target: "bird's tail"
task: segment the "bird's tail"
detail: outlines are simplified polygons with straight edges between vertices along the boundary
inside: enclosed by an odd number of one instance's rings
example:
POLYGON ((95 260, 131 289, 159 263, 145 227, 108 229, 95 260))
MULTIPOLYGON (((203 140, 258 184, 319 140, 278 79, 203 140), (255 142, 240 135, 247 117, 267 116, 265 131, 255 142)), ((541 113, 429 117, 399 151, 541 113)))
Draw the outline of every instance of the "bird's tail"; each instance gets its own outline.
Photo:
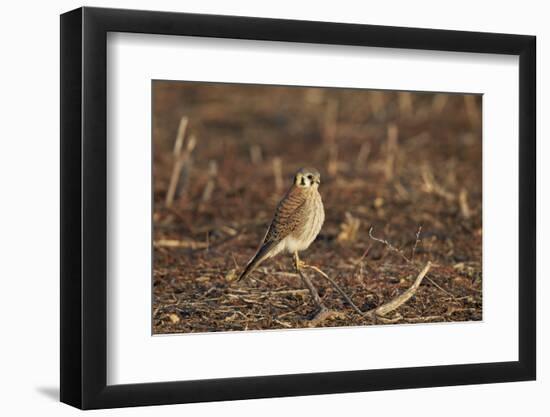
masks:
POLYGON ((252 272, 264 261, 270 257, 271 257, 271 253, 272 249, 276 246, 277 242, 269 242, 264 244, 258 251, 255 255, 247 264, 245 268, 236 281, 238 282, 242 280, 248 276, 252 272))

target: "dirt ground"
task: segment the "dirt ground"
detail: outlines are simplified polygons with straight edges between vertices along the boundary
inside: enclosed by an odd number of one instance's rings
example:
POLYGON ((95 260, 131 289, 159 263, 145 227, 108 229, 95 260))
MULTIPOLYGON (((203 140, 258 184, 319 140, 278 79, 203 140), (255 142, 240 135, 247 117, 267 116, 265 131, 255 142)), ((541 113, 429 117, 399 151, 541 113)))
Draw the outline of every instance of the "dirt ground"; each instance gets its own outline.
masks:
POLYGON ((153 85, 154 215, 153 334, 170 333, 276 329, 308 327, 316 306, 294 270, 290 256, 281 255, 264 263, 249 279, 239 283, 233 281, 253 254, 264 235, 276 205, 290 185, 293 174, 301 166, 315 166, 322 174, 320 190, 325 207, 326 221, 316 241, 300 257, 309 264, 317 266, 338 283, 360 309, 366 311, 383 304, 406 291, 429 260, 432 267, 413 297, 383 318, 365 318, 354 311, 331 284, 312 271, 305 271, 315 284, 326 306, 338 313, 317 325, 324 326, 469 321, 482 319, 482 191, 481 96, 394 92, 154 81, 153 85), (166 202, 175 163, 174 146, 182 116, 189 118, 180 156, 182 169, 177 178, 173 201, 166 202), (374 239, 386 240, 393 248, 374 239))

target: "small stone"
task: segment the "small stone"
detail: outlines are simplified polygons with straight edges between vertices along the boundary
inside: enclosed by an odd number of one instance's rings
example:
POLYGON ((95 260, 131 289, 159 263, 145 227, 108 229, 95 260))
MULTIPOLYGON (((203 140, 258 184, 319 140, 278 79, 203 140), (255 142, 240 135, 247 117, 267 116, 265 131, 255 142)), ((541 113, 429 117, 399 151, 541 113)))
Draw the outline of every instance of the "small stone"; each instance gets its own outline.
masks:
POLYGON ((237 279, 237 273, 236 269, 232 269, 228 271, 225 276, 226 281, 231 282, 237 279))
POLYGON ((169 316, 170 321, 174 324, 178 324, 180 322, 180 318, 177 314, 173 313, 172 312, 169 316))

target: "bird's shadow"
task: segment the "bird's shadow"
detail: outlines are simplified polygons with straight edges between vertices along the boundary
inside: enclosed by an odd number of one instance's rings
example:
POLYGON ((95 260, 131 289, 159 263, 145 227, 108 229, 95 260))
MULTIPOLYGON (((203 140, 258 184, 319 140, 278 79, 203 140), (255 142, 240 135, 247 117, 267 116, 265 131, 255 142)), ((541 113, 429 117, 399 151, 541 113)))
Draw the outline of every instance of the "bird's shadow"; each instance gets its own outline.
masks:
POLYGON ((46 397, 54 401, 59 401, 60 396, 60 392, 59 387, 55 386, 49 386, 45 387, 36 387, 36 391, 46 397))

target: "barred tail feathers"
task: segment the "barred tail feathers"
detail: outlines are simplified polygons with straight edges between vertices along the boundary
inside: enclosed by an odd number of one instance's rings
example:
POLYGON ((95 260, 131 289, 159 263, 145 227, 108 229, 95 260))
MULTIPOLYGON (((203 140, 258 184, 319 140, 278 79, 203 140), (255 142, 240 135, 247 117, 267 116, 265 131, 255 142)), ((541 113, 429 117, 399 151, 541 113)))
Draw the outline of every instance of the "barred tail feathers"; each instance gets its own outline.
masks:
POLYGON ((267 242, 262 246, 251 260, 247 264, 245 268, 237 280, 237 283, 245 278, 252 272, 263 262, 267 259, 274 255, 272 251, 276 246, 279 242, 267 242))

